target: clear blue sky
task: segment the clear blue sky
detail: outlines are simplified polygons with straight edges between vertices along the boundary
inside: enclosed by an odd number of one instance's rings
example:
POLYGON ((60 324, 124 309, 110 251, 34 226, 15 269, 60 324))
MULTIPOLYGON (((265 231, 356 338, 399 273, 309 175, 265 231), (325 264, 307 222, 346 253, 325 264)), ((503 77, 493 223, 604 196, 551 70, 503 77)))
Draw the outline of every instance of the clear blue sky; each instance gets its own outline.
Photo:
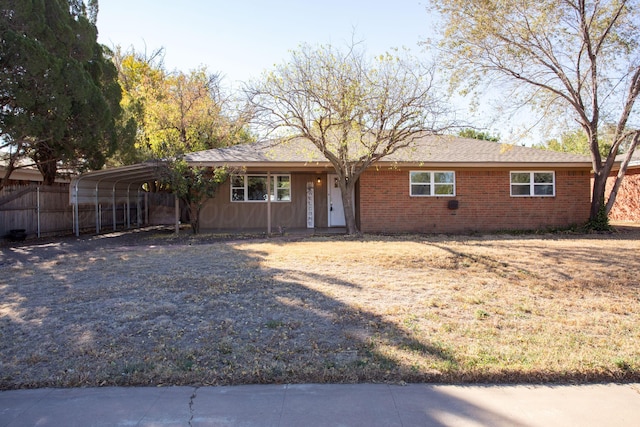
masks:
MULTIPOLYGON (((165 48, 164 64, 168 70, 188 71, 205 64, 209 71, 222 74, 224 86, 239 87, 239 83, 260 77, 261 73, 289 59, 291 50, 295 50, 302 42, 313 45, 330 44, 336 47, 345 47, 351 43, 352 38, 363 43, 369 55, 381 54, 392 48, 408 48, 416 56, 428 56, 419 42, 437 35, 434 28, 435 16, 428 10, 429 2, 425 0, 156 0, 100 0, 98 19, 99 42, 110 47, 118 45, 125 50, 132 46, 139 52, 151 52, 159 48, 165 48)), ((468 102, 463 101, 457 108, 461 110, 457 117, 501 136, 506 143, 514 123, 491 122, 496 110, 485 104, 473 115, 465 109, 468 102)), ((526 142, 519 139, 507 141, 518 143, 526 142)))
POLYGON ((432 34, 431 19, 424 0, 289 0, 181 0, 100 0, 98 18, 99 42, 108 46, 120 45, 125 49, 132 46, 138 51, 151 51, 161 47, 165 47, 165 65, 170 70, 187 71, 206 64, 210 72, 218 72, 225 76, 227 85, 257 77, 265 70, 288 59, 290 50, 296 49, 300 43, 343 45, 349 44, 354 34, 356 40, 362 41, 370 54, 381 54, 393 47, 406 47, 418 56, 422 51, 417 42, 432 34))

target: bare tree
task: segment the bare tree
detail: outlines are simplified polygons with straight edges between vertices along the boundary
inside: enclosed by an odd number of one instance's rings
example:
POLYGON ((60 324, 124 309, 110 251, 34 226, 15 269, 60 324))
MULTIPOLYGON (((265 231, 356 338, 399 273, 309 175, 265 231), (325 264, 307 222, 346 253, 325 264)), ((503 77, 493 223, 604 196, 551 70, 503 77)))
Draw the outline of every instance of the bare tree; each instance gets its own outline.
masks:
POLYGON ((640 138, 640 120, 635 102, 640 90, 640 17, 638 0, 612 0, 591 1, 581 0, 497 1, 470 2, 459 0, 431 0, 444 19, 444 35, 440 44, 448 64, 454 72, 452 81, 465 89, 476 88, 483 82, 500 89, 519 105, 531 106, 556 123, 563 123, 562 117, 578 123, 587 135, 594 173, 594 181, 590 216, 592 225, 602 224, 615 201, 617 189, 622 181, 629 161, 640 138), (626 158, 622 163, 612 192, 605 198, 606 182, 621 148, 626 150, 626 158), (609 123, 615 123, 615 131, 605 155, 601 155, 601 128, 609 123))
POLYGON ((292 54, 288 62, 277 66, 259 82, 251 84, 247 89, 250 101, 254 108, 258 125, 270 132, 283 131, 284 139, 304 138, 312 142, 334 167, 342 195, 347 232, 351 234, 359 234, 354 213, 354 191, 360 175, 375 162, 412 143, 419 135, 440 133, 447 128, 445 107, 434 87, 434 70, 407 55, 386 54, 370 59, 353 43, 345 52, 329 46, 311 47, 305 44, 292 54))

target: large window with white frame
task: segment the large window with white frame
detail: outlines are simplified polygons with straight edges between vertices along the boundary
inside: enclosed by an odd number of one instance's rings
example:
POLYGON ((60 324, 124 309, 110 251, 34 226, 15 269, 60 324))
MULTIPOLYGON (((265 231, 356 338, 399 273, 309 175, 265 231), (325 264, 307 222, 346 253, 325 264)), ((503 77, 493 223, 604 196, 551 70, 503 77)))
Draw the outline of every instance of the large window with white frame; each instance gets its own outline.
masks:
POLYGON ((455 196, 455 172, 451 171, 410 171, 410 196, 415 197, 455 196))
POLYGON ((269 197, 272 202, 291 202, 291 176, 288 174, 275 174, 270 176, 271 180, 270 185, 266 185, 269 177, 265 174, 249 174, 245 175, 231 175, 231 202, 267 202, 269 197))
POLYGON ((510 171, 510 179, 511 197, 525 197, 529 196, 538 197, 555 197, 555 173, 552 171, 510 171))

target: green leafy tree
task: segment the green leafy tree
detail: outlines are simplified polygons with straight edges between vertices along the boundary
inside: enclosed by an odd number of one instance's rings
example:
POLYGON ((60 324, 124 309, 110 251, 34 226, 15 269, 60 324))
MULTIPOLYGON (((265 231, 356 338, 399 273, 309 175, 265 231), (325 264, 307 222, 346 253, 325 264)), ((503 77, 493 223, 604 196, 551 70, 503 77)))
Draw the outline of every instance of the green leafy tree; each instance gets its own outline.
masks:
POLYGON ((5 0, 0 5, 0 99, 2 103, 0 110, 0 128, 3 148, 10 153, 10 164, 14 165, 24 158, 32 159, 42 174, 46 184, 51 184, 55 179, 60 165, 80 171, 87 169, 98 169, 116 148, 120 138, 116 124, 120 111, 121 91, 117 81, 117 73, 112 63, 105 58, 102 46, 98 44, 95 23, 97 12, 97 1, 90 1, 88 7, 80 0, 5 0))
MULTIPOLYGON (((581 128, 573 131, 564 132, 560 135, 560 139, 551 139, 545 142, 534 145, 534 147, 554 151, 586 155, 590 155, 590 151, 588 138, 585 132, 581 128)), ((607 142, 611 136, 606 133, 599 138, 600 144, 600 154, 605 157, 611 148, 611 144, 607 142)), ((615 131, 615 129, 610 130, 615 131)))
POLYGON ((139 54, 134 51, 124 52, 119 48, 115 48, 112 58, 119 72, 119 80, 123 90, 122 106, 126 115, 137 122, 135 150, 121 155, 121 161, 126 162, 145 160, 151 158, 165 158, 183 154, 189 152, 249 142, 254 140, 247 129, 248 115, 246 110, 237 107, 232 98, 224 93, 219 75, 208 72, 206 66, 186 73, 177 71, 169 73, 165 70, 162 60, 162 50, 153 51, 149 56, 139 54))
POLYGON ((123 111, 123 119, 126 123, 128 128, 133 127, 134 138, 134 144, 123 147, 108 161, 110 166, 119 166, 137 163, 147 160, 162 157, 157 153, 152 152, 150 141, 151 128, 147 124, 147 104, 154 104, 155 100, 163 98, 165 72, 163 62, 164 49, 157 49, 148 54, 141 54, 134 51, 123 52, 121 47, 117 46, 110 53, 110 57, 118 71, 118 80, 122 88, 122 94, 121 107, 123 111))
POLYGON ((466 128, 458 131, 458 136, 474 139, 490 141, 494 142, 498 142, 500 138, 497 136, 493 136, 488 132, 477 131, 477 130, 470 128, 466 128))
POLYGON ((214 197, 220 184, 224 182, 228 176, 228 172, 226 168, 218 168, 192 167, 182 158, 177 159, 166 163, 162 170, 160 180, 186 205, 191 227, 194 234, 200 233, 200 212, 205 202, 209 199, 214 197))
POLYGON ((533 147, 554 151, 578 154, 585 155, 589 155, 590 153, 589 145, 587 137, 584 131, 580 129, 575 131, 567 132, 563 132, 559 139, 554 138, 542 143, 537 144, 533 147))
POLYGON ((155 100, 148 107, 149 144, 152 151, 162 156, 168 156, 230 145, 233 132, 230 128, 231 121, 226 117, 223 110, 225 103, 221 95, 219 75, 207 73, 206 67, 186 73, 175 73, 166 76, 164 80, 163 97, 155 100))
POLYGON ((453 71, 452 82, 463 90, 478 89, 482 83, 499 88, 511 101, 532 107, 557 125, 566 126, 566 122, 578 123, 586 135, 594 173, 591 213, 591 221, 597 221, 603 207, 607 213, 615 201, 615 196, 635 147, 640 139, 640 124, 636 100, 640 90, 640 48, 638 37, 640 33, 640 3, 636 0, 605 0, 601 1, 569 0, 510 1, 490 0, 471 2, 464 0, 431 0, 444 22, 443 37, 439 46, 445 55, 444 62, 453 71), (619 170, 613 190, 606 200, 605 187, 617 155, 622 148, 626 148, 626 157, 619 170), (601 126, 613 122, 615 126, 606 155, 602 156, 601 126))
MULTIPOLYGON (((581 154, 588 156, 591 152, 589 148, 589 140, 583 129, 577 129, 572 131, 562 132, 560 139, 554 138, 539 144, 533 146, 537 148, 541 148, 545 150, 558 151, 562 153, 568 153, 581 154)), ((598 139, 600 142, 600 155, 606 157, 611 147, 610 141, 615 131, 615 126, 605 126, 604 131, 598 139)), ((620 153, 627 147, 621 147, 618 151, 620 153)))
POLYGON ((262 81, 252 84, 247 93, 256 112, 256 124, 264 129, 273 132, 282 131, 289 138, 304 138, 312 142, 333 166, 337 175, 343 203, 347 231, 350 235, 359 233, 355 219, 353 202, 356 184, 361 174, 371 165, 401 148, 409 146, 419 135, 439 133, 447 128, 445 110, 442 100, 433 86, 433 70, 407 56, 387 54, 369 59, 355 45, 343 52, 329 46, 321 46, 315 49, 305 45, 293 53, 289 62, 276 66, 273 71, 264 75, 262 81))

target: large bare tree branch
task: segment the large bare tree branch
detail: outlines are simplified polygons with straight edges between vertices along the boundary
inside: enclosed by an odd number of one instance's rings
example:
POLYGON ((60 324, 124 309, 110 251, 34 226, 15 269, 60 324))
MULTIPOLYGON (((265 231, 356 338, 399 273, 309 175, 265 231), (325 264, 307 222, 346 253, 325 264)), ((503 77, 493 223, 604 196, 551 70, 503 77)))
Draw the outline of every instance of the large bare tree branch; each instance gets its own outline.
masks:
MULTIPOLYGON (((473 3, 460 0, 431 0, 444 19, 444 36, 441 42, 447 65, 454 71, 452 83, 467 88, 477 88, 482 82, 507 84, 526 99, 533 100, 538 111, 547 112, 557 107, 553 120, 557 123, 563 117, 577 121, 587 134, 591 154, 594 176, 591 211, 591 219, 595 221, 605 201, 605 183, 614 165, 617 152, 630 140, 628 134, 640 129, 640 118, 636 105, 640 67, 640 2, 636 0, 541 0, 534 2, 521 1, 505 2, 494 0, 473 3), (616 129, 608 155, 603 160, 600 140, 601 126, 615 123, 616 129)), ((616 192, 611 192, 605 208, 609 210, 615 200, 616 192)), ((620 169, 620 180, 624 175, 624 168, 620 169)))
POLYGON ((357 233, 352 203, 354 189, 360 175, 375 162, 411 144, 418 134, 443 132, 448 126, 446 110, 433 85, 433 70, 406 56, 386 54, 370 60, 355 45, 342 52, 330 46, 322 46, 315 49, 303 45, 300 50, 293 53, 290 61, 277 67, 260 81, 247 88, 247 94, 256 112, 256 123, 267 132, 283 131, 286 138, 303 138, 309 140, 333 166, 339 178, 348 232, 357 233))

